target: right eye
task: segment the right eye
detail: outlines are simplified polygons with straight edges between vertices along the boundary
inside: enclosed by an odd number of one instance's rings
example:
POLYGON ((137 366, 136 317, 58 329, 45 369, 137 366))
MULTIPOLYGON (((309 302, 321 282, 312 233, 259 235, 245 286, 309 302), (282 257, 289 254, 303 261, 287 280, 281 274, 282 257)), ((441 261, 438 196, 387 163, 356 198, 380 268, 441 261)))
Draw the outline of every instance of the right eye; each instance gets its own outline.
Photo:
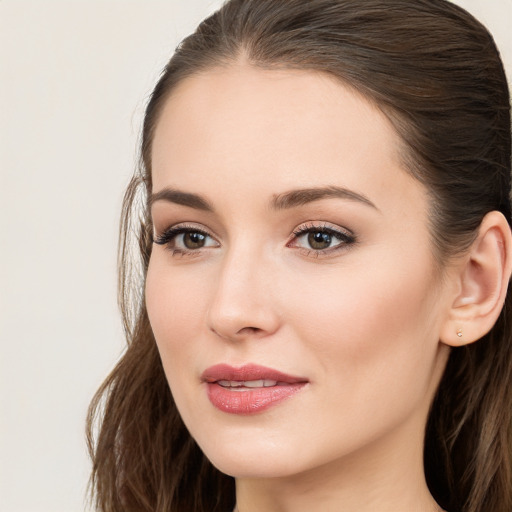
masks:
POLYGON ((210 236, 207 232, 195 227, 177 226, 168 229, 154 239, 154 243, 160 245, 164 245, 173 251, 173 254, 188 254, 199 251, 200 249, 219 246, 218 242, 210 236))

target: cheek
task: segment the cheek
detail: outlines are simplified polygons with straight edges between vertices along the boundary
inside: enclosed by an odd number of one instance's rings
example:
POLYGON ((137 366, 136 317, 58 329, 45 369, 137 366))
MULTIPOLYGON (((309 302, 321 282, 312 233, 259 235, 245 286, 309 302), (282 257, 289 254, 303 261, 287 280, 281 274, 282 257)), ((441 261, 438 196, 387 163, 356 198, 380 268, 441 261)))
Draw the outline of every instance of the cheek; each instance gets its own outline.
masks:
POLYGON ((325 422, 320 434, 339 443, 340 429, 356 444, 404 422, 406 418, 417 418, 428 409, 431 398, 437 346, 435 329, 436 293, 424 265, 419 273, 415 265, 407 267, 395 258, 380 258, 378 266, 347 266, 347 271, 338 268, 329 278, 305 279, 300 284, 308 287, 311 293, 289 293, 289 310, 294 317, 294 337, 301 345, 301 352, 315 371, 315 381, 329 390, 317 404, 326 418, 332 419, 325 422))
POLYGON ((433 359, 437 345, 436 330, 436 293, 429 260, 398 258, 396 254, 381 254, 378 266, 372 261, 365 262, 363 255, 358 265, 351 264, 328 273, 319 274, 313 279, 305 277, 296 285, 309 293, 297 294, 295 286, 287 292, 290 301, 288 310, 293 316, 297 337, 307 344, 324 369, 343 380, 345 386, 349 382, 354 386, 365 386, 379 378, 388 385, 393 385, 393 381, 403 383, 415 378, 415 374, 423 372, 425 386, 431 369, 425 357, 429 352, 433 359))
POLYGON ((195 342, 204 323, 206 307, 206 290, 204 286, 207 281, 190 273, 173 272, 166 261, 166 254, 152 255, 147 275, 145 294, 148 315, 168 379, 173 380, 175 375, 190 367, 197 355, 197 349, 195 342))

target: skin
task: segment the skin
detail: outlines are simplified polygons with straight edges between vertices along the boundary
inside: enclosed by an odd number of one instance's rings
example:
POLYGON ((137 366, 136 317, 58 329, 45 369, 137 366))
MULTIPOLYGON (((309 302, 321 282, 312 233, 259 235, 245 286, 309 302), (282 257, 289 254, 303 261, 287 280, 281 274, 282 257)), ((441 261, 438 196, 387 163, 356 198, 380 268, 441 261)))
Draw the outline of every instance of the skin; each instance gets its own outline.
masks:
POLYGON ((151 209, 156 239, 174 225, 208 233, 205 246, 183 254, 183 234, 164 245, 154 245, 146 281, 147 310, 174 399, 188 429, 212 463, 222 471, 236 477, 239 512, 273 511, 372 512, 419 512, 439 510, 425 484, 422 460, 423 434, 429 407, 446 363, 449 348, 439 341, 453 302, 453 281, 437 274, 427 220, 428 202, 425 188, 405 171, 400 156, 400 141, 382 112, 352 90, 321 74, 286 70, 259 70, 241 63, 196 75, 183 81, 168 99, 156 129, 152 157, 153 194, 172 188, 203 197, 213 212, 156 197, 151 209), (201 375, 205 369, 220 362, 238 366, 252 362, 306 378, 309 384, 294 396, 261 413, 242 417, 220 411, 209 402, 201 375), (285 208, 274 208, 271 203, 292 189, 342 187, 363 196, 367 201, 350 197, 328 197, 285 208), (317 231, 324 226, 354 235, 353 244, 333 237, 332 249, 313 250, 308 244, 307 235, 295 236, 297 228, 317 231))

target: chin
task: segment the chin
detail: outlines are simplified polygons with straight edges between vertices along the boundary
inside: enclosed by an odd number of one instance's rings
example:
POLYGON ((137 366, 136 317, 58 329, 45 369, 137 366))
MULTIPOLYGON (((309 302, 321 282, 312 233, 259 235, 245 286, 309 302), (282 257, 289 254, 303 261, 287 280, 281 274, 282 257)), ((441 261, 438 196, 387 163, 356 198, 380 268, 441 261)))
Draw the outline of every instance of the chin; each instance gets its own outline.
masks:
POLYGON ((212 458, 205 454, 210 461, 218 470, 227 475, 236 478, 265 479, 266 478, 280 478, 292 476, 303 471, 295 462, 292 467, 289 463, 285 463, 274 455, 263 456, 259 455, 254 457, 247 455, 244 457, 234 457, 227 454, 215 454, 212 458))
POLYGON ((318 454, 309 454, 305 451, 301 451, 298 447, 305 443, 294 443, 292 439, 281 436, 272 437, 268 432, 262 435, 256 432, 249 433, 240 431, 230 431, 214 437, 209 433, 195 438, 204 454, 217 469, 227 475, 237 478, 274 478, 287 477, 301 473, 322 463, 318 458, 318 454))

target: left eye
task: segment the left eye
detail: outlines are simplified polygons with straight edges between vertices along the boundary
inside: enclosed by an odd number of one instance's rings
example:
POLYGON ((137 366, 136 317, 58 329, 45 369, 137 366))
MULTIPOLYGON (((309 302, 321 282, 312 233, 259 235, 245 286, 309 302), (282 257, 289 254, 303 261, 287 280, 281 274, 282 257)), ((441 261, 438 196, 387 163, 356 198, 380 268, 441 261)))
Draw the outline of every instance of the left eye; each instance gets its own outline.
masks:
POLYGON ((315 251, 324 251, 335 248, 342 245, 348 245, 356 241, 352 235, 331 229, 325 228, 310 228, 294 234, 296 235, 295 239, 293 243, 294 246, 315 251))
POLYGON ((319 250, 326 249, 330 247, 333 241, 334 237, 330 233, 317 231, 318 232, 311 232, 307 234, 307 242, 312 249, 319 250))

